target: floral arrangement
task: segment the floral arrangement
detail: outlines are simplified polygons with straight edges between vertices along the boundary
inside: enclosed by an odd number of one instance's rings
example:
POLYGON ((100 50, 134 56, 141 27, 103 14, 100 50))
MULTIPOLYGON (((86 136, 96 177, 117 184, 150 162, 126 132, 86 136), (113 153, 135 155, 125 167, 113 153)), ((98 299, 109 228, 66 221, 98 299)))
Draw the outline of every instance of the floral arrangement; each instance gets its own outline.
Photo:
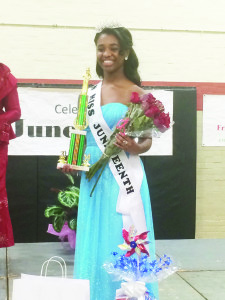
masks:
MULTIPOLYGON (((55 205, 50 206, 46 208, 44 213, 45 217, 50 218, 52 218, 52 225, 53 229, 57 232, 61 232, 64 225, 67 225, 72 231, 76 230, 77 218, 77 211, 79 200, 79 188, 78 188, 73 185, 70 186, 69 186, 64 190, 57 190, 58 194, 57 200, 57 204, 55 205)), ((72 184, 74 184, 74 180, 72 176, 67 174, 65 175, 68 177, 72 184)))
POLYGON ((151 137, 155 133, 162 133, 170 128, 170 118, 169 113, 165 113, 165 109, 163 104, 158 100, 150 93, 144 95, 140 97, 138 93, 133 92, 131 96, 130 102, 128 106, 128 110, 124 118, 119 121, 116 126, 107 144, 106 145, 104 153, 98 161, 90 167, 89 172, 86 173, 86 178, 90 181, 91 179, 98 170, 102 170, 101 171, 93 188, 91 194, 91 196, 103 171, 109 160, 112 156, 117 154, 122 150, 115 145, 116 140, 116 136, 119 132, 123 135, 127 135, 134 138, 138 137, 139 138, 151 137))
POLYGON ((152 292, 147 290, 144 283, 159 281, 167 277, 176 271, 177 268, 173 266, 171 258, 166 255, 157 259, 152 260, 149 256, 148 250, 146 249, 146 245, 150 243, 146 240, 148 232, 144 232, 138 235, 137 236, 135 227, 131 225, 129 231, 123 229, 122 233, 124 240, 124 244, 117 246, 122 250, 127 251, 126 254, 120 255, 116 252, 112 252, 112 258, 107 262, 103 266, 106 271, 113 276, 114 280, 121 281, 126 281, 121 284, 121 289, 117 290, 117 299, 131 299, 126 297, 135 297, 138 299, 156 300, 152 292), (136 253, 136 256, 132 255, 136 253))

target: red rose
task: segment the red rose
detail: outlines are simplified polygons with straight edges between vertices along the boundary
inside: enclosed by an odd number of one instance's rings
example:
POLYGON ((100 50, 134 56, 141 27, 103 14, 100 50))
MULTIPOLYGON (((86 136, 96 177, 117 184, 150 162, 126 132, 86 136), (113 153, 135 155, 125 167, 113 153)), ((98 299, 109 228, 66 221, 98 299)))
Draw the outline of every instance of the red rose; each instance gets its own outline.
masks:
POLYGON ((147 101, 143 101, 142 104, 142 108, 144 111, 145 112, 149 109, 149 105, 147 101))
POLYGON ((136 92, 132 92, 130 101, 133 103, 137 104, 142 102, 140 99, 139 94, 136 92))
POLYGON ((166 129, 170 127, 170 120, 169 113, 166 114, 163 112, 157 116, 154 120, 153 122, 155 126, 159 129, 159 131, 163 132, 167 130, 166 129))
POLYGON ((143 101, 146 101, 150 104, 154 103, 156 99, 151 93, 150 93, 143 95, 143 101))
POLYGON ((159 109, 162 113, 165 109, 164 106, 161 101, 157 100, 156 99, 155 104, 159 109))
POLYGON ((153 104, 155 102, 156 98, 150 93, 146 94, 142 96, 142 101, 145 101, 149 103, 149 104, 153 104))
POLYGON ((146 94, 142 96, 142 107, 145 112, 149 110, 152 106, 157 106, 158 108, 161 112, 164 111, 164 107, 162 103, 158 100, 156 100, 156 98, 150 93, 148 94, 146 94))
POLYGON ((150 118, 154 118, 155 117, 159 114, 160 114, 161 111, 160 110, 157 106, 153 105, 155 106, 151 106, 148 108, 149 109, 145 111, 145 115, 150 118))

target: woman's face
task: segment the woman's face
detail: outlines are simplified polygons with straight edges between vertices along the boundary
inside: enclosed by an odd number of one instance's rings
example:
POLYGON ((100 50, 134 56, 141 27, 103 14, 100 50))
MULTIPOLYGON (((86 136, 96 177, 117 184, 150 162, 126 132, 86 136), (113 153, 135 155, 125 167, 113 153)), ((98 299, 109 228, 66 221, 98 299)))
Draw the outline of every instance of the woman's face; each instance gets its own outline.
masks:
POLYGON ((113 73, 119 70, 123 71, 124 62, 125 54, 123 55, 120 54, 120 45, 118 39, 113 35, 105 34, 101 34, 97 42, 96 49, 97 57, 97 61, 100 66, 103 70, 104 73, 113 73))

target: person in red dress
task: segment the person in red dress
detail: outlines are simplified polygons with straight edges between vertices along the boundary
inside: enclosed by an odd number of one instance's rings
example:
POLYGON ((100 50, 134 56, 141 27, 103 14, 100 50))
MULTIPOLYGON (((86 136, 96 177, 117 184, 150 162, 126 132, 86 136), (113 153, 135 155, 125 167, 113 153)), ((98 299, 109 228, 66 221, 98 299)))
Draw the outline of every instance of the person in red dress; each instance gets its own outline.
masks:
POLYGON ((21 114, 17 89, 17 81, 15 77, 10 73, 10 69, 4 64, 0 63, 0 248, 14 246, 14 241, 13 232, 8 207, 8 202, 6 188, 6 172, 8 160, 8 148, 9 140, 15 138, 16 136, 10 124, 16 121, 20 118, 21 114))

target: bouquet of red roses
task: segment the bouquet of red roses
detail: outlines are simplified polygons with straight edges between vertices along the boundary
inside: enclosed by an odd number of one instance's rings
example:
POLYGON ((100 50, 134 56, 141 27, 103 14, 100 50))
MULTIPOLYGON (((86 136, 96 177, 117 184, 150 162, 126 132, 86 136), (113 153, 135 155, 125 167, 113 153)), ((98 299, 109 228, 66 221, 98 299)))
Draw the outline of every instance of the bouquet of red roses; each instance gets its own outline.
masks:
POLYGON ((101 157, 95 164, 90 167, 89 172, 86 173, 89 182, 96 172, 101 169, 101 171, 91 193, 91 196, 101 175, 110 158, 118 153, 122 150, 115 145, 116 139, 116 134, 120 132, 124 135, 127 135, 136 138, 136 137, 140 138, 151 137, 154 132, 159 132, 164 133, 170 126, 170 120, 169 113, 165 113, 164 105, 158 100, 150 93, 144 95, 140 97, 138 93, 133 92, 131 96, 130 102, 128 106, 128 110, 124 118, 119 121, 116 126, 107 144, 106 145, 104 153, 101 157))

